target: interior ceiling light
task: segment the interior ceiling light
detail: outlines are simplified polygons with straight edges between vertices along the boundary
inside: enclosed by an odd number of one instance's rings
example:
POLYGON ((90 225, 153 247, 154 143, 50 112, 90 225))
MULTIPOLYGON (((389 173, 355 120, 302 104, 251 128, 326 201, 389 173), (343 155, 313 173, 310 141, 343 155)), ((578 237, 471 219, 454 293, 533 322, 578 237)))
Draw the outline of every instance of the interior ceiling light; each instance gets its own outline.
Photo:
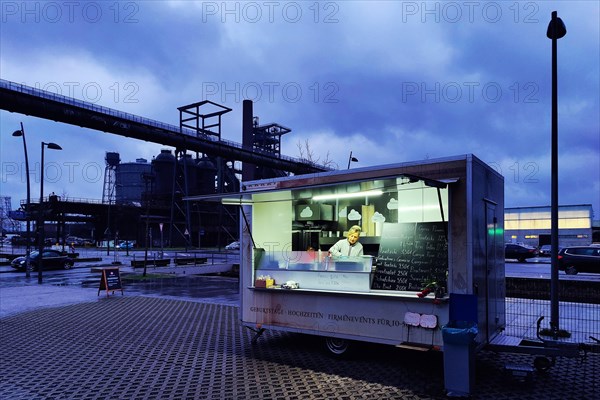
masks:
POLYGON ((349 198, 364 197, 368 197, 379 196, 383 194, 383 190, 368 190, 370 191, 365 191, 350 193, 330 194, 313 196, 312 199, 317 201, 320 200, 343 199, 349 198))
POLYGON ((241 198, 222 198, 221 200, 221 204, 226 205, 250 205, 254 204, 253 200, 241 198))

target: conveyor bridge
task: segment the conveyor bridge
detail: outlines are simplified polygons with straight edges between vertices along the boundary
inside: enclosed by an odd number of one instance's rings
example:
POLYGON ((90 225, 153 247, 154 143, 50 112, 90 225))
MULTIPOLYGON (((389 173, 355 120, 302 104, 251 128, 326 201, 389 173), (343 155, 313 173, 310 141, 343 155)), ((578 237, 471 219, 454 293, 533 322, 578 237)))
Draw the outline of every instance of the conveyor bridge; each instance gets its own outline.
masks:
POLYGON ((241 144, 221 139, 216 139, 208 133, 199 133, 194 130, 169 124, 123 112, 28 86, 0 79, 0 109, 87 128, 173 147, 211 155, 281 170, 296 174, 303 174, 324 171, 331 169, 303 159, 297 159, 287 156, 263 153, 256 149, 244 148, 241 144))

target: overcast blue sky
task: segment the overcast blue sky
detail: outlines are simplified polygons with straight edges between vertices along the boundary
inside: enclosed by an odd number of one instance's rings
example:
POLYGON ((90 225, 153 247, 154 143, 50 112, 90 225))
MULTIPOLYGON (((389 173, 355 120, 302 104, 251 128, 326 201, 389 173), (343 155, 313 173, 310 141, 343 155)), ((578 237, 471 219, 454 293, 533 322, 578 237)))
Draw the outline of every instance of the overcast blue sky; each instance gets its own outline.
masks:
MULTIPOLYGON (((553 9, 565 21, 568 34, 558 41, 559 105, 559 203, 564 204, 593 204, 596 219, 600 218, 600 14, 598 1, 471 1, 459 2, 367 1, 228 2, 218 1, 49 1, 1 1, 0 77, 6 79, 178 126, 178 106, 208 99, 234 109, 223 118, 223 138, 241 143, 242 100, 252 99, 261 123, 276 122, 293 129, 283 137, 282 153, 298 158, 298 143, 309 143, 316 159, 330 160, 345 169, 350 151, 360 160, 353 167, 412 161, 472 153, 504 174, 506 207, 550 205, 551 97, 551 42, 545 34, 553 9)), ((1 195, 13 197, 13 206, 26 197, 22 142, 10 135, 23 121, 28 140, 34 197, 39 195, 40 141, 57 142, 64 151, 46 151, 45 190, 74 197, 101 199, 105 152, 118 151, 124 163, 157 155, 163 146, 0 110, 1 195)))

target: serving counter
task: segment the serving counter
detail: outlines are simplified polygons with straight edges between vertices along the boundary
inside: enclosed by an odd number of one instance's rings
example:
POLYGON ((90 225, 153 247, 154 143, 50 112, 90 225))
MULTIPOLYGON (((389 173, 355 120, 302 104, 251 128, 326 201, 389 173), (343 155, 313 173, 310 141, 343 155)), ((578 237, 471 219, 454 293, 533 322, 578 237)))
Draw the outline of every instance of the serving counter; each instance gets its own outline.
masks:
POLYGON ((273 288, 278 288, 287 282, 291 282, 293 286, 304 289, 325 290, 336 290, 364 292, 370 290, 374 272, 373 257, 369 256, 347 257, 339 257, 333 258, 325 256, 319 252, 291 252, 278 252, 264 253, 258 263, 259 265, 255 273, 255 281, 273 280, 273 288))

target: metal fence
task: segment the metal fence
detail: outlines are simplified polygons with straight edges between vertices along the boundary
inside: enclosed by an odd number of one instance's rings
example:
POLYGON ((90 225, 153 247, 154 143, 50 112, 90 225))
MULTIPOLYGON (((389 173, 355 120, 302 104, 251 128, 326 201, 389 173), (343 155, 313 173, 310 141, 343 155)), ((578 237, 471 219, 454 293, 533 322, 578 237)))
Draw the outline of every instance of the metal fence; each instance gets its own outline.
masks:
MULTIPOLYGON (((559 282, 559 313, 558 324, 559 332, 565 332, 564 338, 561 334, 557 339, 549 336, 541 336, 545 338, 574 343, 596 343, 590 337, 600 339, 600 281, 573 280, 561 280, 559 282)), ((544 317, 540 326, 543 329, 549 329, 551 312, 550 291, 550 279, 513 278, 506 278, 507 289, 506 306, 506 324, 505 335, 528 339, 537 339, 537 322, 540 317, 544 317)))

